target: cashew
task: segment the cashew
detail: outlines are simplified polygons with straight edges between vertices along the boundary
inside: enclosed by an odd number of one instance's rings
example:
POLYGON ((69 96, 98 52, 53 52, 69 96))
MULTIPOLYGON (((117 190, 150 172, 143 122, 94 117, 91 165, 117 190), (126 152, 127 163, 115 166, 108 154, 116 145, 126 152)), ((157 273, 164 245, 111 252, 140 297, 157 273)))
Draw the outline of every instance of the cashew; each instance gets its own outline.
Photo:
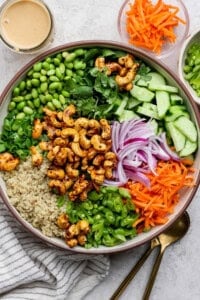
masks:
POLYGON ((105 170, 105 178, 108 179, 112 179, 113 177, 113 171, 111 167, 106 167, 105 170))
POLYGON ((65 147, 61 148, 54 158, 54 164, 60 166, 64 166, 65 162, 66 163, 68 156, 68 148, 63 148, 65 147))
POLYGON ((39 144, 39 146, 42 151, 46 151, 51 150, 52 146, 51 143, 43 141, 42 140, 39 144))
POLYGON ((15 169, 19 163, 19 159, 17 158, 13 158, 15 157, 11 154, 7 152, 5 152, 0 154, 0 171, 11 171, 15 169))
POLYGON ((73 238, 73 239, 66 240, 67 245, 71 248, 72 248, 78 245, 78 243, 77 239, 73 238))
POLYGON ((100 154, 99 154, 94 157, 96 158, 94 158, 92 163, 94 164, 92 165, 99 166, 103 163, 103 162, 105 158, 104 155, 100 154))
POLYGON ((60 215, 57 220, 57 224, 59 228, 63 229, 67 229, 69 226, 70 225, 69 220, 67 215, 63 213, 63 214, 60 215))
POLYGON ((63 120, 65 124, 69 127, 73 127, 74 126, 74 122, 73 118, 70 117, 75 114, 76 110, 75 106, 73 104, 69 104, 71 105, 67 106, 63 113, 63 120))
POLYGON ((126 74, 125 76, 116 75, 115 80, 117 84, 121 87, 123 87, 123 86, 128 84, 133 81, 133 80, 135 76, 135 71, 133 69, 129 69, 126 74))
POLYGON ((60 150, 60 146, 56 146, 54 147, 48 152, 47 156, 48 160, 53 161, 56 156, 60 150))
POLYGON ((101 137, 98 135, 93 135, 91 139, 91 144, 93 145, 94 149, 100 152, 105 152, 107 147, 106 148, 106 144, 101 141, 101 137))
POLYGON ((43 125, 40 120, 41 119, 35 119, 34 122, 32 133, 32 137, 33 139, 37 139, 41 136, 43 129, 43 125))
POLYGON ((41 154, 35 146, 31 146, 33 147, 30 147, 30 149, 32 157, 32 162, 33 166, 40 166, 42 164, 43 160, 43 158, 41 154))
POLYGON ((71 145, 71 147, 73 151, 77 156, 81 157, 85 157, 87 154, 86 150, 81 149, 79 143, 75 142, 72 142, 71 145))
POLYGON ((70 192, 69 193, 69 198, 71 201, 75 201, 79 196, 80 194, 89 188, 89 183, 86 179, 85 181, 85 176, 83 175, 81 175, 76 181, 73 186, 73 190, 70 192))
POLYGON ((111 138, 111 127, 107 120, 105 119, 101 119, 100 122, 102 130, 102 131, 101 135, 103 139, 107 139, 106 140, 111 138))
POLYGON ((74 143, 75 141, 75 143, 79 142, 79 135, 76 129, 72 128, 65 128, 63 129, 62 129, 61 133, 61 137, 64 138, 72 137, 74 143))
POLYGON ((118 72, 120 72, 122 68, 118 63, 114 62, 109 62, 111 63, 106 63, 106 67, 107 69, 106 73, 108 76, 112 74, 114 72, 120 73, 118 72))
POLYGON ((57 146, 57 145, 62 147, 66 147, 67 145, 68 144, 66 139, 59 137, 58 137, 54 139, 53 142, 53 146, 57 146))
POLYGON ((87 234, 89 231, 89 222, 86 220, 79 220, 77 223, 77 225, 82 233, 87 234))
POLYGON ((83 246, 83 244, 84 246, 87 240, 87 237, 83 234, 79 234, 81 235, 78 235, 77 240, 79 245, 83 246))
POLYGON ((83 128, 87 129, 88 128, 89 120, 87 118, 82 117, 78 118, 77 120, 75 120, 74 124, 74 128, 78 131, 79 131, 83 128))
POLYGON ((66 233, 66 237, 69 238, 73 238, 75 236, 79 235, 80 231, 79 226, 76 225, 78 224, 73 224, 67 229, 66 233))
POLYGON ((103 57, 98 57, 97 59, 96 57, 95 63, 95 67, 101 70, 101 69, 105 68, 105 58, 103 57))
POLYGON ((89 139, 88 139, 86 135, 87 135, 87 131, 85 129, 81 129, 79 132, 79 138, 80 146, 84 149, 89 149, 91 145, 91 143, 89 139))
POLYGON ((87 153, 87 158, 88 160, 92 160, 95 156, 97 153, 96 148, 95 150, 92 146, 91 149, 90 147, 87 153))
POLYGON ((72 179, 67 178, 65 179, 64 179, 63 183, 64 183, 66 190, 70 189, 73 183, 72 179))
POLYGON ((50 188, 54 189, 58 193, 61 195, 64 195, 66 193, 66 189, 65 185, 62 181, 54 179, 52 180, 50 180, 48 184, 50 188))
POLYGON ((126 67, 127 68, 132 68, 134 64, 134 59, 132 55, 130 54, 126 54, 128 55, 119 58, 118 60, 119 64, 126 67))
POLYGON ((78 169, 74 169, 72 166, 72 164, 67 164, 65 168, 67 174, 69 178, 75 178, 79 176, 79 170, 78 169))
POLYGON ((64 179, 65 175, 65 173, 63 169, 59 168, 54 168, 52 169, 48 169, 47 171, 47 175, 49 178, 61 180, 64 179))

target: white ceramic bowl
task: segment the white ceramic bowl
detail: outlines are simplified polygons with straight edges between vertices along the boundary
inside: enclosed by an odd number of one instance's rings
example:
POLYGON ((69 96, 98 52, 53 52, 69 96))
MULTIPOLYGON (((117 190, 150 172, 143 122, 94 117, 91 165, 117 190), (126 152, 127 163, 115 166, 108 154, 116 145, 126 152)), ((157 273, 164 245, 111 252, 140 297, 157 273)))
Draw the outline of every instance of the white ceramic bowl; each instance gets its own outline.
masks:
MULTIPOLYGON (((55 54, 62 51, 66 51, 74 49, 78 47, 105 47, 125 51, 130 53, 142 60, 162 74, 167 79, 168 83, 179 88, 180 94, 183 98, 187 107, 188 112, 190 112, 192 120, 194 121, 199 132, 200 124, 200 118, 197 105, 192 100, 192 98, 187 89, 176 75, 167 67, 159 61, 139 51, 133 50, 133 48, 121 43, 102 41, 83 41, 62 45, 47 51, 32 60, 15 75, 5 88, 0 97, 0 130, 2 126, 4 118, 7 113, 7 107, 10 100, 12 90, 16 85, 25 75, 35 63, 47 57, 47 56, 55 54)), ((136 237, 121 244, 113 247, 107 247, 103 246, 96 248, 86 249, 82 247, 77 247, 70 249, 63 240, 56 238, 49 238, 45 236, 37 229, 22 218, 15 208, 10 202, 6 190, 4 181, 0 178, 0 194, 4 202, 13 215, 25 228, 43 241, 49 244, 63 249, 70 250, 75 252, 93 254, 109 254, 124 251, 141 245, 149 241, 167 228, 184 212, 192 200, 197 190, 200 180, 200 146, 195 156, 194 167, 195 170, 194 175, 194 186, 188 189, 182 189, 180 200, 176 207, 174 213, 169 216, 168 222, 161 226, 156 226, 149 231, 138 234, 136 237)))
MULTIPOLYGON (((152 51, 142 47, 138 47, 134 45, 131 45, 132 48, 140 51, 157 58, 162 59, 169 56, 172 52, 176 50, 179 45, 184 41, 188 34, 189 26, 189 17, 188 12, 182 0, 165 0, 164 2, 167 4, 173 5, 178 7, 179 11, 177 15, 182 19, 186 21, 185 25, 179 23, 179 25, 174 28, 174 32, 176 36, 176 40, 175 43, 170 43, 168 42, 164 43, 161 53, 157 54, 152 51)), ((126 12, 130 9, 129 5, 135 2, 133 1, 135 0, 125 0, 122 5, 119 11, 117 23, 118 29, 119 34, 123 42, 124 42, 130 45, 129 40, 129 36, 126 30, 126 18, 127 20, 126 12)), ((152 0, 152 3, 157 3, 157 1, 156 0, 152 0)))
POLYGON ((185 64, 185 60, 187 52, 190 46, 195 42, 199 42, 199 46, 200 44, 200 28, 196 28, 196 29, 192 31, 184 42, 181 48, 178 65, 178 69, 179 75, 181 79, 191 94, 194 101, 198 104, 200 104, 200 98, 195 91, 191 86, 188 81, 184 78, 184 73, 183 68, 185 64))

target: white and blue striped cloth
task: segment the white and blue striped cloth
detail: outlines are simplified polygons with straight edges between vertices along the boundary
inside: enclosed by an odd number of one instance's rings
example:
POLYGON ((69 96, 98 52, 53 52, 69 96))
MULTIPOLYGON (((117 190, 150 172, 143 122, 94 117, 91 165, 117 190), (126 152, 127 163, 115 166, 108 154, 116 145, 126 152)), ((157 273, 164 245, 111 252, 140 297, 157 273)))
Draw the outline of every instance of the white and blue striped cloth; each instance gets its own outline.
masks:
POLYGON ((46 300, 50 299, 61 300, 72 300, 87 299, 87 293, 103 280, 108 273, 109 269, 109 257, 101 255, 91 255, 77 254, 55 249, 41 243, 41 241, 24 230, 22 226, 17 223, 0 199, 0 299, 15 300, 21 299, 26 300, 46 300))

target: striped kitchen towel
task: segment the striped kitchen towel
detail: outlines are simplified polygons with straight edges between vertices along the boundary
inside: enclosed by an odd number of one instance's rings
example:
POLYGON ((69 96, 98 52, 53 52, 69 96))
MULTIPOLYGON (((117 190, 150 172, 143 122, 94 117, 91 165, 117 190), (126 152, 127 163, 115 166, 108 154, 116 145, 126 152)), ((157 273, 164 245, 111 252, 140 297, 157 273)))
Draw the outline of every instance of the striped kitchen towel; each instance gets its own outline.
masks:
POLYGON ((24 230, 22 226, 17 223, 0 199, 0 299, 15 300, 21 299, 28 300, 42 299, 46 300, 50 299, 61 300, 65 299, 72 300, 87 299, 86 294, 102 281, 104 277, 108 274, 109 268, 109 257, 101 255, 92 255, 76 254, 72 252, 59 250, 50 247, 44 244, 38 239, 34 237, 29 233, 24 230))

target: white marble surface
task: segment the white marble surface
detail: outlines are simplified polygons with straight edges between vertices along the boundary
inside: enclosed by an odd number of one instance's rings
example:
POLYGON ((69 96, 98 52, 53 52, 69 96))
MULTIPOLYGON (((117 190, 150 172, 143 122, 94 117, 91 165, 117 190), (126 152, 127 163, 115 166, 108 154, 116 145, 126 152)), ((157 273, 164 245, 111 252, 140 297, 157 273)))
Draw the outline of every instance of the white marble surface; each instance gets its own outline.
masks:
MULTIPOLYGON (((200 286, 199 282, 200 274, 200 216, 199 210, 200 208, 200 192, 195 197, 188 209, 191 219, 191 226, 187 235, 179 242, 167 249, 153 290, 150 299, 153 300, 173 300, 177 299, 188 300, 200 300, 200 286)), ((118 11, 123 1, 119 0, 112 1, 108 0, 45 0, 52 10, 55 20, 55 34, 53 46, 72 41, 94 39, 100 39, 121 41, 117 29, 117 19, 118 11)), ((107 278, 88 295, 84 300, 107 300, 112 294, 119 284, 129 271, 132 266, 144 251, 147 245, 146 245, 125 253, 113 255, 111 258, 110 272, 107 278)), ((33 55, 22 55, 16 54, 6 49, 4 45, 0 42, 0 93, 15 73, 21 67, 33 57, 33 55)), ((129 299, 140 300, 145 283, 152 266, 154 253, 148 260, 140 272, 135 278, 120 299, 129 299)), ((190 31, 198 26, 199 20, 200 2, 196 0, 184 0, 190 16, 190 31)), ((173 61, 177 56, 173 52, 173 61)), ((166 60, 168 63, 172 57, 166 60)), ((0 4, 5 1, 0 0, 0 4)))

